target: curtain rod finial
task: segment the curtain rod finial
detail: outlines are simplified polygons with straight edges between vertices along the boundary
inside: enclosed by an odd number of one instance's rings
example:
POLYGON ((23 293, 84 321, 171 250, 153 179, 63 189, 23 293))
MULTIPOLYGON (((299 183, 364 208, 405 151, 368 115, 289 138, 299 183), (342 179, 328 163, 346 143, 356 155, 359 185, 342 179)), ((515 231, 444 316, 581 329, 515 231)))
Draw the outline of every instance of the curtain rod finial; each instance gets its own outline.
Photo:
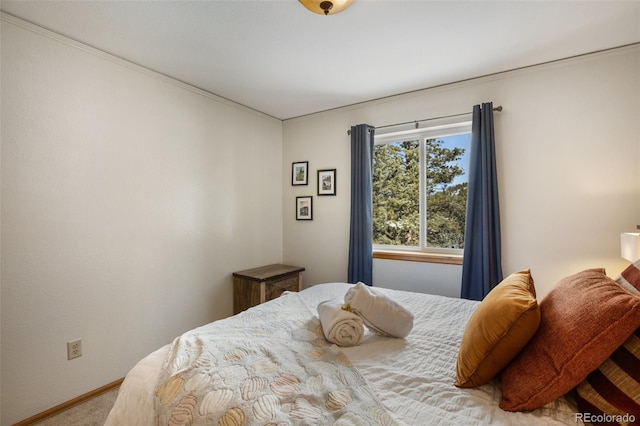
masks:
POLYGON ((504 109, 503 108, 500 104, 500 106, 494 108, 494 111, 500 112, 504 109))

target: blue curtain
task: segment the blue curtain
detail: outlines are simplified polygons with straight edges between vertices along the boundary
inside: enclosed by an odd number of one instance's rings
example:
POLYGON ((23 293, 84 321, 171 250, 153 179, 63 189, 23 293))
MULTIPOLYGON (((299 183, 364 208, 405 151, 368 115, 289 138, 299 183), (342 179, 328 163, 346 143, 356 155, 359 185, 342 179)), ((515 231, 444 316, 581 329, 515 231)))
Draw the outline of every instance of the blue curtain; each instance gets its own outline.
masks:
POLYGON ((474 300, 482 300, 490 290, 502 280, 500 218, 496 169, 493 115, 493 103, 483 103, 482 106, 476 105, 473 109, 472 131, 470 153, 470 163, 468 179, 468 191, 462 276, 461 298, 474 300))
POLYGON ((372 285, 372 271, 373 267, 372 238, 373 221, 372 214, 372 176, 374 128, 365 124, 351 126, 351 201, 348 282, 353 283, 362 282, 368 285, 372 285))

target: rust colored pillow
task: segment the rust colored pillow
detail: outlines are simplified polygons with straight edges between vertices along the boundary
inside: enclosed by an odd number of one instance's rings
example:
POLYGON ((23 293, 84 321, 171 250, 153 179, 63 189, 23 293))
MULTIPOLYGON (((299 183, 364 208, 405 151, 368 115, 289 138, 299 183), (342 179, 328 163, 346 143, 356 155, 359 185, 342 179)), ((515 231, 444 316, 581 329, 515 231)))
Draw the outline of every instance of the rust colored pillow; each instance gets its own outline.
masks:
POLYGON ((458 354, 456 370, 457 375, 456 386, 465 388, 481 386, 493 378, 516 356, 536 332, 540 322, 540 313, 535 291, 534 283, 529 270, 525 270, 510 275, 489 292, 469 319, 463 336, 458 354))
POLYGON ((560 281, 540 303, 541 321, 538 331, 524 349, 502 373, 502 399, 499 406, 506 411, 526 411, 538 408, 563 395, 581 382, 619 347, 640 325, 640 297, 632 294, 605 275, 604 269, 590 269, 567 277, 560 281))

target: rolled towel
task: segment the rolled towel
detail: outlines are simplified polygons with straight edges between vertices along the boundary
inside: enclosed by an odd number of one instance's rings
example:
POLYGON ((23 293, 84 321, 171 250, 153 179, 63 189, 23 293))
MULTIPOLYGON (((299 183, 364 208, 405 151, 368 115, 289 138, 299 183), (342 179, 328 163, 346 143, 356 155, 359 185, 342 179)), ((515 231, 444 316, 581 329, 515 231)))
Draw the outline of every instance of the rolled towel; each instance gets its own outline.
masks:
POLYGON ((342 302, 337 299, 332 299, 320 303, 317 308, 324 335, 328 341, 334 343, 339 346, 354 346, 359 344, 364 334, 364 329, 363 320, 355 314, 346 310, 342 309, 342 302))
POLYGON ((346 308, 363 319, 365 325, 374 331, 384 335, 395 337, 406 337, 410 332, 413 326, 413 314, 405 308, 385 295, 374 291, 368 286, 362 283, 358 283, 349 289, 345 295, 345 300, 346 308))

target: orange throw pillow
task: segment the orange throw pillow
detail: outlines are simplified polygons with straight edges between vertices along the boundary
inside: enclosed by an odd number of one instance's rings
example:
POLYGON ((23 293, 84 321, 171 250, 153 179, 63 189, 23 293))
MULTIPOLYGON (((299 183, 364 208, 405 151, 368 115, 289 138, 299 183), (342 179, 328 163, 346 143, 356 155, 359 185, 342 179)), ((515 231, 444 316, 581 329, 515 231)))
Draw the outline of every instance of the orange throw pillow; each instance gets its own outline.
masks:
POLYGON ((510 275, 489 292, 469 319, 459 348, 456 371, 457 375, 456 386, 465 388, 481 386, 493 378, 516 356, 536 332, 540 322, 540 315, 533 280, 528 269, 510 275))
POLYGON ((632 294, 605 275, 604 269, 590 269, 567 277, 560 281, 540 303, 541 321, 538 331, 524 349, 502 373, 502 399, 499 406, 506 411, 526 411, 536 409, 563 395, 581 382, 619 347, 640 325, 640 297, 632 294))

